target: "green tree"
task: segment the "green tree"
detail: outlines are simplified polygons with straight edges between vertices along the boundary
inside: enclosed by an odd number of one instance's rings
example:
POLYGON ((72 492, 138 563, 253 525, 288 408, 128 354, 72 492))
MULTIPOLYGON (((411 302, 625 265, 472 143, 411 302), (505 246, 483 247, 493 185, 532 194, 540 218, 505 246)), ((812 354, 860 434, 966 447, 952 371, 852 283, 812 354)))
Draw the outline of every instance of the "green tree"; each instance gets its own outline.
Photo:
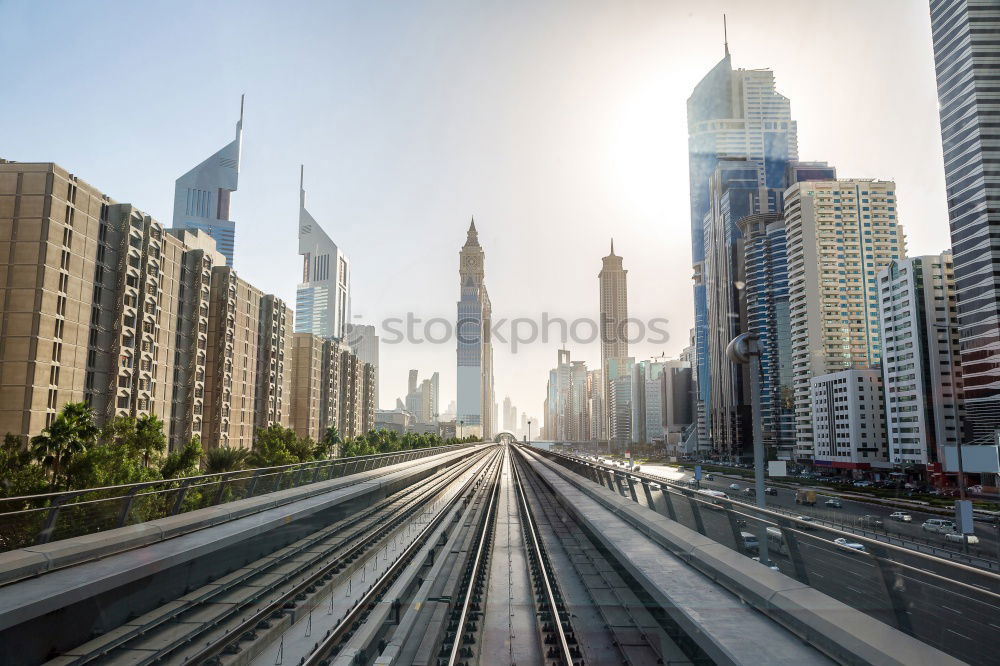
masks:
POLYGON ((297 446, 297 437, 294 431, 279 424, 272 424, 266 428, 260 428, 257 432, 257 440, 254 444, 252 452, 248 459, 248 463, 253 467, 266 467, 290 464, 298 461, 290 451, 297 446))
POLYGON ((158 463, 167 447, 163 421, 154 414, 142 414, 135 422, 135 437, 133 450, 141 456, 143 466, 149 468, 151 463, 158 463))
POLYGON ((342 442, 341 436, 336 426, 329 426, 320 441, 316 445, 314 455, 316 459, 327 459, 337 457, 340 453, 340 449, 342 442))
POLYGON ((67 487, 71 489, 84 489, 144 482, 161 479, 159 469, 144 467, 141 458, 131 446, 128 441, 101 441, 72 458, 66 465, 67 487))
POLYGON ((203 464, 203 473, 208 474, 221 473, 242 470, 245 466, 246 462, 250 455, 250 450, 241 448, 234 448, 227 446, 220 446, 222 447, 212 448, 205 452, 203 464))
POLYGON ((160 471, 162 478, 171 479, 186 476, 194 476, 199 474, 199 463, 203 456, 203 450, 200 438, 196 436, 191 439, 182 449, 167 456, 160 471))
POLYGON ((50 487, 55 489, 65 484, 64 471, 75 455, 81 454, 94 444, 98 431, 92 410, 83 402, 66 404, 60 414, 56 416, 52 423, 39 434, 31 439, 31 450, 34 458, 51 472, 50 487))
POLYGON ((46 478, 44 469, 33 460, 32 454, 28 447, 26 438, 8 432, 0 445, 0 497, 14 497, 35 494, 44 492, 46 488, 46 478))
POLYGON ((288 451, 295 460, 293 462, 308 462, 315 459, 314 455, 317 447, 317 443, 309 437, 297 438, 292 442, 287 445, 288 451))

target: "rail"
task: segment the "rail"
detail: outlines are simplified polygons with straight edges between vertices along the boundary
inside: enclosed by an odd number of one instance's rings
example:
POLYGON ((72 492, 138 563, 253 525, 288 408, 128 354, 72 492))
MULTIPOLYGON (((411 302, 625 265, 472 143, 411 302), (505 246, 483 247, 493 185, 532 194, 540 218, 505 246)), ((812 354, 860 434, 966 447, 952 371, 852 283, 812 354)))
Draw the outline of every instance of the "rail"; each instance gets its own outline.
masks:
MULTIPOLYGON (((488 499, 487 510, 480 527, 481 531, 477 547, 470 571, 469 580, 462 598, 462 606, 447 664, 449 666, 458 666, 461 658, 460 653, 463 646, 466 626, 470 616, 472 605, 476 603, 475 589, 480 583, 479 576, 482 567, 485 563, 499 501, 500 482, 499 477, 502 466, 498 470, 498 478, 488 499)), ((502 455, 508 455, 505 451, 502 455)))
POLYGON ((441 523, 452 514, 453 509, 471 492, 475 490, 477 480, 487 477, 495 458, 486 463, 480 473, 467 480, 461 489, 449 500, 447 505, 421 530, 396 560, 348 612, 339 623, 318 642, 311 653, 302 659, 299 666, 319 666, 329 663, 327 659, 339 651, 341 643, 349 637, 408 565, 441 523))
POLYGON ((81 536, 142 523, 183 513, 351 475, 439 454, 474 445, 470 442, 391 453, 333 459, 114 486, 5 498, 0 498, 0 552, 81 536))
MULTIPOLYGON (((224 638, 208 645, 188 658, 193 663, 206 663, 224 653, 234 644, 238 644, 273 616, 280 615, 289 604, 293 604, 307 593, 320 585, 321 581, 331 578, 349 563, 362 555, 372 544, 376 543, 398 526, 404 519, 410 517, 416 509, 423 507, 425 498, 432 497, 467 471, 481 462, 488 453, 484 453, 480 456, 468 461, 444 477, 441 482, 430 487, 421 486, 422 493, 399 510, 400 516, 389 516, 383 520, 379 529, 360 538, 353 534, 346 551, 333 558, 317 570, 303 577, 298 584, 281 594, 276 595, 239 624, 224 638)), ((288 579, 300 576, 303 566, 288 574, 288 579)))
POLYGON ((523 522, 527 529, 530 544, 539 570, 539 574, 544 586, 545 599, 552 616, 552 623, 558 638, 559 657, 565 666, 571 666, 577 662, 570 648, 551 582, 552 574, 547 567, 537 527, 529 508, 519 473, 512 463, 511 472, 523 517, 523 522))

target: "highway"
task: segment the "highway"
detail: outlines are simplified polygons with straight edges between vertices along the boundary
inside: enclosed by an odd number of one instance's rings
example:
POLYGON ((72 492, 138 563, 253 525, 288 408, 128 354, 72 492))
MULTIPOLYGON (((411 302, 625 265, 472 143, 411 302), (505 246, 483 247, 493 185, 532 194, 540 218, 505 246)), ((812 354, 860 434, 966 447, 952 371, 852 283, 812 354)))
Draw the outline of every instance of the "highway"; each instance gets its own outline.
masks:
MULTIPOLYGON (((921 526, 926 519, 946 517, 939 514, 909 509, 905 510, 913 517, 910 523, 890 519, 888 515, 900 509, 846 498, 825 488, 816 487, 817 497, 816 506, 801 505, 795 503, 795 490, 776 486, 777 495, 768 495, 766 499, 768 508, 786 511, 792 514, 810 516, 836 527, 874 538, 878 534, 889 534, 916 544, 930 545, 947 553, 962 554, 962 544, 947 541, 943 534, 924 531, 921 526), (866 515, 876 515, 883 524, 878 530, 864 529, 861 524, 861 518, 866 515), (825 507, 825 502, 833 498, 840 499, 843 508, 825 507)), ((702 480, 700 487, 724 492, 734 499, 751 503, 755 502, 755 496, 744 494, 744 489, 753 485, 752 480, 715 474, 714 481, 702 480), (736 483, 740 490, 731 490, 730 485, 736 483)), ((968 554, 997 561, 999 546, 995 525, 978 521, 975 525, 980 544, 971 546, 968 554)), ((693 477, 689 471, 663 465, 642 465, 642 472, 677 482, 692 481, 693 477)), ((999 562, 994 570, 1000 569, 999 562)))

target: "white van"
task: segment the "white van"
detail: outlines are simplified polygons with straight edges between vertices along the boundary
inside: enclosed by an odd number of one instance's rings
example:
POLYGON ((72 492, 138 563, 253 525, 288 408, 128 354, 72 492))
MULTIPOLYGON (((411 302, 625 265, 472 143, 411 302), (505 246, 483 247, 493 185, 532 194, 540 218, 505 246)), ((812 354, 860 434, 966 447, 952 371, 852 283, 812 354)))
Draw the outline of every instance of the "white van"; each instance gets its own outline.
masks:
POLYGON ((952 533, 956 531, 956 525, 954 521, 946 519, 941 519, 934 518, 926 520, 922 525, 922 531, 941 533, 952 533))
POLYGON ((742 543, 744 549, 754 554, 758 553, 759 547, 758 538, 754 534, 745 531, 741 531, 740 536, 742 543))

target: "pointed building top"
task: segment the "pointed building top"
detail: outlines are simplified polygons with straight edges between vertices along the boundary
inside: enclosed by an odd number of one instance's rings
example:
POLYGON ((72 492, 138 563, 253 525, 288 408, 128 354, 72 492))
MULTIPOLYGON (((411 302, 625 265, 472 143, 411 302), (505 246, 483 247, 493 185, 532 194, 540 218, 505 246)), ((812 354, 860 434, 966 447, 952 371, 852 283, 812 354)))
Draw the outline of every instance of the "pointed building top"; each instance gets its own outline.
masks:
POLYGON ((730 56, 728 45, 727 27, 726 16, 727 15, 723 14, 724 34, 724 52, 726 57, 730 56))
POLYGON ((615 256, 614 248, 613 237, 611 238, 610 247, 610 255, 608 256, 615 256))
POLYGON ((304 164, 300 164, 300 210, 305 209, 305 201, 304 178, 304 164))
POLYGON ((470 223, 470 226, 467 233, 467 240, 465 246, 466 247, 474 246, 477 247, 479 246, 478 237, 478 233, 476 229, 473 217, 470 223))

